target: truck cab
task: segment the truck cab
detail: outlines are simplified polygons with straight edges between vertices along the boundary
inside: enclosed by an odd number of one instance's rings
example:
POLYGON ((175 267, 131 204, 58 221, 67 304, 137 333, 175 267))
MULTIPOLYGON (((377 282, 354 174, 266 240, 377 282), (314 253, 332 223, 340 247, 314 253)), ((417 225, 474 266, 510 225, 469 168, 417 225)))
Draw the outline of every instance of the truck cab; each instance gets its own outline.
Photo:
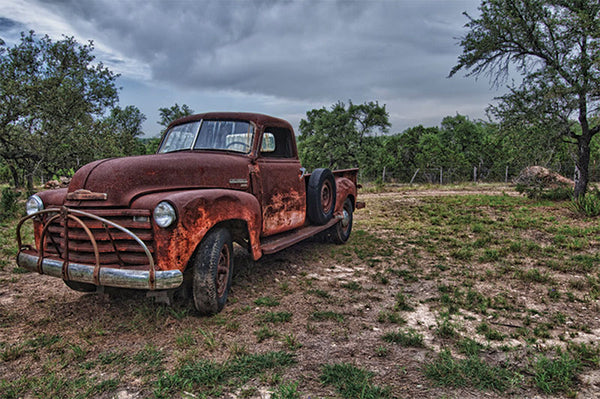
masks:
POLYGON ((67 188, 42 192, 30 197, 27 203, 28 215, 19 222, 17 233, 19 249, 17 263, 24 268, 61 278, 73 289, 88 292, 104 286, 152 290, 170 290, 184 288, 191 291, 196 309, 203 314, 217 314, 225 305, 233 271, 233 241, 245 246, 254 261, 323 231, 337 243, 344 243, 350 236, 353 211, 363 203, 357 202, 357 169, 337 171, 317 169, 308 175, 299 160, 293 128, 284 120, 266 115, 246 113, 205 113, 185 117, 172 123, 163 136, 157 154, 94 161, 78 170, 67 188), (34 227, 34 244, 24 244, 21 235, 21 225, 32 220, 34 227))

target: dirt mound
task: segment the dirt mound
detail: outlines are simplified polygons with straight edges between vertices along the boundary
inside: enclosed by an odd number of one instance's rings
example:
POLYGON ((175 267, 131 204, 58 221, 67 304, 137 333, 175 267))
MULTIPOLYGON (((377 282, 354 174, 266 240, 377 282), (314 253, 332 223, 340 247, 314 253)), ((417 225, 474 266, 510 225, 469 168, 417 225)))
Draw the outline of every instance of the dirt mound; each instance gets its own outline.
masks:
POLYGON ((553 172, 546 168, 539 166, 531 166, 524 169, 514 181, 515 184, 530 186, 534 185, 543 187, 544 188, 556 188, 560 186, 567 186, 574 187, 574 183, 573 180, 567 178, 555 172, 553 172))

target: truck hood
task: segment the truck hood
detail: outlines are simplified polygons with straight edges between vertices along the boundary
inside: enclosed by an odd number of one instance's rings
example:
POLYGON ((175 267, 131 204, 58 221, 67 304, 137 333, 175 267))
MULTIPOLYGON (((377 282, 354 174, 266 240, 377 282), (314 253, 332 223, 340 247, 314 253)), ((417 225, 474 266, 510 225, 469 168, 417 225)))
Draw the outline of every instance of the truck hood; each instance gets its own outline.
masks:
POLYGON ((132 200, 142 195, 154 192, 206 188, 222 188, 248 191, 250 159, 244 156, 220 153, 192 152, 171 153, 99 160, 86 165, 77 171, 69 184, 66 205, 89 207, 128 206, 132 200))

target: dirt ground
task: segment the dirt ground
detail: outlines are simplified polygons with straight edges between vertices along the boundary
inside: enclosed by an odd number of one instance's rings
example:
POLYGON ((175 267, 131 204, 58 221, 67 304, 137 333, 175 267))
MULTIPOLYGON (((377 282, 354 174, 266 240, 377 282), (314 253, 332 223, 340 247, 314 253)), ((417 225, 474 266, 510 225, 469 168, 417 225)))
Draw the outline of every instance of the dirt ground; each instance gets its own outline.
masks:
MULTIPOLYGON (((454 268, 480 268, 472 286, 491 297, 503 294, 513 306, 539 310, 531 313, 533 321, 547 314, 564 314, 570 322, 587 326, 575 335, 580 342, 597 342, 600 331, 597 301, 554 302, 540 301, 549 288, 522 280, 507 282, 502 277, 485 280, 484 270, 495 268, 489 261, 473 259, 471 266, 446 257, 449 270, 438 271, 441 257, 421 249, 409 234, 394 236, 394 229, 372 223, 374 218, 398 218, 397 214, 377 214, 384 209, 410 204, 418 208, 424 198, 481 194, 518 196, 510 187, 481 186, 463 188, 420 190, 409 189, 383 193, 365 193, 359 198, 367 202, 367 208, 355 213, 353 238, 343 247, 311 240, 255 262, 250 261, 241 249, 236 250, 236 271, 228 304, 221 314, 210 318, 196 316, 185 301, 180 300, 169 306, 155 303, 143 293, 87 294, 71 291, 60 279, 19 271, 11 259, 0 270, 0 349, 5 353, 0 363, 0 378, 6 382, 25 377, 41 377, 51 374, 64 379, 85 377, 97 381, 113 379, 117 385, 89 396, 124 399, 152 397, 156 378, 141 372, 133 362, 102 362, 108 353, 121 354, 130 359, 149 345, 165 354, 162 367, 168 372, 190 358, 207 358, 221 363, 238 353, 260 353, 270 351, 294 351, 296 362, 278 374, 252 380, 240 386, 225 386, 221 397, 232 398, 250 397, 267 398, 279 382, 297 382, 301 398, 340 397, 334 386, 322 384, 319 378, 323 365, 342 362, 353 364, 373 373, 372 384, 390 388, 393 398, 456 398, 549 397, 530 385, 502 391, 440 386, 424 376, 423 368, 445 348, 451 348, 456 339, 438 337, 441 307, 439 301, 441 284, 451 286, 461 277, 453 273, 454 268), (398 292, 405 293, 413 310, 398 311, 405 322, 400 328, 417 330, 423 337, 424 347, 407 347, 383 341, 384 333, 399 330, 399 324, 387 322, 383 314, 395 312, 398 292), (263 322, 262 314, 273 311, 291 313, 290 321, 278 323, 263 322), (415 278, 394 274, 390 270, 407 270, 413 265, 415 278), (269 308, 256 301, 260 298, 276 299, 277 305, 269 308), (39 336, 54 337, 51 342, 32 344, 39 336), (263 339, 258 336, 265 327, 274 335, 263 339), (377 249, 371 250, 364 241, 377 240, 377 249), (330 314, 342 317, 315 317, 330 314), (363 251, 373 251, 362 258, 363 251)), ((493 365, 509 359, 514 363, 538 346, 549 348, 564 343, 559 336, 569 328, 553 330, 545 340, 526 346, 524 338, 510 334, 523 325, 523 319, 500 312, 493 317, 462 309, 458 333, 488 345, 482 356, 493 365), (476 333, 476 326, 486 321, 507 336, 502 342, 487 342, 476 333), (501 346, 518 349, 505 351, 501 346)), ((586 369, 579 377, 575 395, 582 398, 600 397, 600 370, 586 369)), ((565 293, 572 278, 555 276, 553 286, 565 293)), ((545 236, 535 237, 535 230, 530 230, 531 240, 544 245, 545 236)), ((31 389, 22 397, 40 397, 31 389)), ((548 211, 560 214, 568 211, 548 207, 548 211)), ((202 397, 189 391, 186 397, 202 397)), ((596 241, 588 251, 597 251, 596 241)))

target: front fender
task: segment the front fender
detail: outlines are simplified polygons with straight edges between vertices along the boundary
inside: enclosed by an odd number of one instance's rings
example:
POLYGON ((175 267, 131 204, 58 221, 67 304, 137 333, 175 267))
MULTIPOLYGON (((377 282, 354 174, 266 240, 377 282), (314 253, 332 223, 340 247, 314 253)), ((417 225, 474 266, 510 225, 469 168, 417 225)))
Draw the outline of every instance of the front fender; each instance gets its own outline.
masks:
POLYGON ((240 220, 245 222, 247 226, 252 255, 254 259, 258 259, 262 255, 259 238, 262 221, 260 205, 256 198, 251 194, 239 191, 222 189, 205 189, 197 190, 150 194, 137 199, 132 203, 132 208, 140 208, 153 210, 160 201, 169 201, 175 208, 178 215, 177 221, 174 225, 167 228, 161 228, 153 224, 154 228, 155 249, 157 269, 162 270, 178 269, 183 271, 198 245, 209 230, 219 223, 232 220, 240 220))

